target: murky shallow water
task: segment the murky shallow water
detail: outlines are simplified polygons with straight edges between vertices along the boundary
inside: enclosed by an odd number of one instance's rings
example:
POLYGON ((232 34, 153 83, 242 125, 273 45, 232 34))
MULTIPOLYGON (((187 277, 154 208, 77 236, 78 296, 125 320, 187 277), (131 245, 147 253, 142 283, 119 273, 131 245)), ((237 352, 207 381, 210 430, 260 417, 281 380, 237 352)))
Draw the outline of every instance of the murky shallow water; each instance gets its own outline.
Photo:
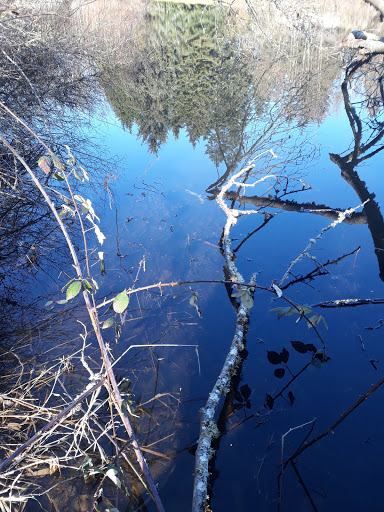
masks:
MULTIPOLYGON (((283 299, 265 290, 256 290, 247 339, 247 357, 234 379, 232 395, 220 417, 223 433, 214 462, 211 495, 211 510, 331 510, 381 511, 380 466, 382 410, 380 406, 383 391, 381 387, 337 426, 333 433, 320 440, 285 468, 282 488, 278 484, 282 455, 285 461, 304 443, 328 429, 382 376, 382 304, 325 309, 314 305, 340 299, 382 299, 384 224, 380 209, 383 200, 380 114, 383 100, 379 93, 383 67, 379 57, 358 68, 340 93, 345 74, 333 60, 318 76, 298 58, 296 67, 303 66, 303 74, 290 74, 279 68, 282 85, 275 67, 268 76, 268 58, 249 61, 239 52, 237 40, 213 38, 218 21, 208 9, 159 8, 141 42, 141 52, 126 66, 109 66, 103 76, 106 95, 113 107, 104 106, 104 124, 95 115, 88 130, 118 162, 103 185, 88 193, 100 211, 107 275, 97 275, 99 300, 127 288, 180 281, 222 281, 224 260, 219 248, 225 217, 214 197, 229 177, 262 151, 273 150, 279 158, 262 157, 246 183, 253 183, 268 172, 279 177, 246 189, 236 197, 235 208, 260 209, 258 214, 242 216, 231 232, 239 270, 247 281, 253 271, 258 273, 258 285, 269 289, 274 282, 291 302, 311 308, 319 335, 294 313, 278 319, 279 309, 287 306, 283 299), (346 220, 315 238, 337 218, 339 211, 359 206, 369 198, 362 214, 349 213, 346 220), (321 348, 323 339, 330 359, 322 363, 313 353, 321 348), (281 281, 288 267, 304 250, 306 254, 292 267, 286 280, 281 281), (285 348, 285 361, 276 359, 285 348), (163 29, 175 22, 175 31, 163 29)), ((161 461, 153 466, 166 511, 190 510, 194 465, 193 449, 199 432, 199 411, 219 373, 234 332, 236 315, 223 283, 206 282, 151 289, 132 297, 117 342, 112 333, 106 335, 115 359, 124 354, 114 367, 118 378, 130 378, 133 403, 141 416, 136 422, 140 442, 156 452, 147 456, 161 461), (192 290, 198 293, 202 319, 190 304, 192 290), (126 352, 130 344, 151 346, 134 348, 126 352)), ((32 334, 23 351, 36 356, 33 367, 48 357, 81 348, 80 329, 73 321, 86 318, 75 298, 74 316, 62 319, 62 331, 54 329, 32 334)), ((33 284, 28 294, 38 294, 42 316, 45 291, 58 298, 67 279, 55 272, 59 286, 40 277, 40 288, 33 284)), ((75 390, 87 377, 76 369, 68 379, 75 390)), ((90 348, 93 368, 97 368, 98 350, 90 348)), ((86 510, 74 497, 76 510, 86 510)), ((26 509, 41 510, 32 501, 26 509)), ((111 317, 111 311, 104 312, 100 319, 111 317)))

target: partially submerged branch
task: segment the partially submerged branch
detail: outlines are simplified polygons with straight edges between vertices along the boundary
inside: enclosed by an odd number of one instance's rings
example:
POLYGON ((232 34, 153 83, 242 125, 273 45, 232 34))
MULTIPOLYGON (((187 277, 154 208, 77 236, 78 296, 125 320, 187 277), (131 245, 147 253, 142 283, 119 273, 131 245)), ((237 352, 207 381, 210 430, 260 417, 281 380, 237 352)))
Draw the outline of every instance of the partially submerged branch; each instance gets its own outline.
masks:
POLYGON ((312 307, 333 308, 350 307, 354 307, 363 305, 367 305, 384 304, 384 298, 370 299, 369 298, 365 299, 354 299, 343 299, 327 301, 322 302, 311 306, 312 307))
MULTIPOLYGON (((244 347, 244 338, 246 331, 246 326, 248 322, 250 309, 241 304, 238 310, 235 331, 231 346, 221 371, 212 390, 209 395, 205 407, 200 410, 200 434, 197 448, 195 456, 195 470, 193 500, 192 508, 193 512, 199 512, 204 511, 207 504, 207 493, 209 472, 208 469, 210 459, 213 455, 213 451, 211 447, 212 441, 220 434, 214 417, 220 400, 228 391, 231 378, 236 371, 240 358, 240 354, 244 347)), ((249 284, 251 286, 256 283, 256 275, 253 275, 249 284)))
MULTIPOLYGON (((240 211, 227 206, 224 200, 225 193, 234 185, 245 187, 247 185, 237 182, 237 178, 254 168, 252 161, 248 166, 232 176, 222 188, 216 199, 220 207, 225 213, 227 218, 222 237, 222 248, 228 273, 233 287, 233 296, 240 298, 240 304, 238 308, 234 336, 228 353, 221 371, 212 390, 209 395, 205 407, 200 410, 200 433, 195 458, 195 470, 192 512, 201 512, 208 509, 208 490, 209 462, 213 455, 212 442, 220 434, 214 417, 221 398, 228 393, 231 379, 236 372, 241 358, 240 354, 245 348, 245 338, 250 311, 253 305, 252 293, 256 284, 256 274, 252 275, 250 281, 246 286, 242 286, 244 279, 238 270, 235 263, 236 258, 231 248, 230 230, 236 223, 239 216, 259 213, 255 211, 240 211)), ((272 176, 266 175, 249 186, 253 186, 272 176)), ((274 152, 268 151, 275 157, 274 152)))

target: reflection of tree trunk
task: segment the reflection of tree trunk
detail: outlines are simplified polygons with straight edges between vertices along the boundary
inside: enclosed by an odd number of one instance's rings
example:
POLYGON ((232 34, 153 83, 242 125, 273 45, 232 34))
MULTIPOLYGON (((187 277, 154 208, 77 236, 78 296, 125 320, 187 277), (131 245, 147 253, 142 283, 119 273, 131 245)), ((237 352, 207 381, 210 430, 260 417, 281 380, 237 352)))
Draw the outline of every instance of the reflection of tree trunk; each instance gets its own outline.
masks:
MULTIPOLYGON (((375 248, 375 253, 378 261, 380 273, 380 277, 384 282, 384 220, 378 204, 375 200, 375 193, 369 193, 365 182, 361 180, 355 168, 362 162, 372 157, 384 149, 384 145, 381 145, 374 150, 374 146, 380 142, 384 135, 384 129, 379 128, 377 133, 374 137, 374 131, 368 139, 368 142, 364 144, 362 137, 364 132, 361 120, 350 100, 348 86, 355 72, 363 66, 363 61, 352 65, 347 69, 346 76, 343 82, 342 87, 345 108, 350 125, 354 140, 354 146, 352 151, 343 157, 336 154, 330 154, 330 160, 340 168, 342 178, 351 186, 358 196, 362 203, 369 200, 364 207, 364 211, 369 229, 371 233, 375 248)), ((377 100, 383 102, 383 88, 380 86, 380 93, 377 100)), ((378 69, 377 73, 380 84, 382 80, 382 74, 378 69)), ((372 59, 369 57, 365 62, 366 63, 372 59)), ((383 5, 384 0, 379 0, 383 5)))
MULTIPOLYGON (((239 201, 240 205, 249 204, 260 207, 265 207, 274 208, 286 211, 292 211, 302 213, 310 213, 322 216, 331 220, 336 220, 339 218, 339 214, 345 210, 332 208, 328 206, 311 203, 298 203, 294 201, 286 201, 279 199, 272 199, 260 196, 241 196, 240 198, 236 192, 228 192, 225 197, 230 200, 234 200, 239 201)), ((367 224, 367 218, 365 212, 354 212, 350 217, 345 219, 344 223, 353 225, 358 224, 367 224)))
POLYGON ((384 282, 384 220, 378 204, 374 199, 376 194, 369 192, 364 181, 359 178, 358 174, 350 165, 346 164, 343 167, 343 158, 340 158, 338 155, 330 154, 331 161, 339 166, 341 170, 341 175, 354 190, 362 203, 369 199, 368 203, 365 203, 364 210, 369 229, 371 233, 375 248, 375 253, 378 260, 380 272, 380 277, 384 282))

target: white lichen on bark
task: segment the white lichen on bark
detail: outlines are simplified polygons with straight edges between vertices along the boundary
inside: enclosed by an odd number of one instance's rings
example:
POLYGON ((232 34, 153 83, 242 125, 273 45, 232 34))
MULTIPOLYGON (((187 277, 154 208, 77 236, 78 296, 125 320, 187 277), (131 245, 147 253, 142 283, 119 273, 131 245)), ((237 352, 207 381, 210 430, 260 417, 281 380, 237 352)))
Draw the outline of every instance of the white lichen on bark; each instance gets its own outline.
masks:
MULTIPOLYGON (((249 296, 249 300, 244 300, 241 296, 241 302, 238 308, 234 336, 223 366, 212 390, 209 395, 205 406, 200 411, 200 433, 195 458, 195 470, 192 512, 202 512, 208 509, 208 492, 209 462, 214 454, 211 445, 213 440, 220 435, 214 417, 221 398, 227 394, 232 376, 235 374, 240 361, 240 354, 244 347, 244 338, 249 318, 250 309, 253 302, 250 295, 254 290, 251 286, 256 284, 256 274, 252 274, 248 287, 234 286, 234 291, 239 297, 239 289, 249 296)), ((231 249, 230 230, 236 223, 239 216, 259 213, 255 210, 244 211, 229 208, 224 201, 224 197, 227 191, 234 185, 244 187, 248 184, 238 183, 236 180, 255 167, 252 161, 249 166, 236 173, 222 188, 217 197, 217 202, 226 215, 227 219, 223 232, 222 246, 227 267, 232 281, 238 283, 243 283, 244 279, 236 267, 234 254, 231 249)), ((261 178, 249 186, 253 186, 273 175, 268 175, 261 178)), ((268 151, 275 157, 274 152, 268 151)))

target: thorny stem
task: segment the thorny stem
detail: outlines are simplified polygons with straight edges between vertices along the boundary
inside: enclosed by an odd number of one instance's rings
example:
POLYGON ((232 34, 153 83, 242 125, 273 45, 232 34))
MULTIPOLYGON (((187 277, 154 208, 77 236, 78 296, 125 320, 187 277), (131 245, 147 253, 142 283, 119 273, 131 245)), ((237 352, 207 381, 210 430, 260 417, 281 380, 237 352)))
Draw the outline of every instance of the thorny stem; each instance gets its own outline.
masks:
MULTIPOLYGON (((102 358, 107 375, 111 390, 111 398, 115 406, 129 436, 139 464, 141 469, 145 475, 151 492, 157 508, 159 512, 165 512, 155 484, 152 478, 147 464, 141 451, 128 416, 122 411, 122 400, 103 338, 101 334, 97 311, 91 304, 87 290, 83 290, 83 296, 101 352, 102 358)), ((24 167, 39 190, 52 211, 61 230, 67 242, 78 278, 83 282, 83 277, 79 262, 73 244, 66 228, 56 209, 54 204, 49 197, 40 182, 26 162, 18 152, 8 143, 4 137, 0 133, 0 139, 3 143, 14 155, 24 167)))
MULTIPOLYGON (((166 283, 161 282, 154 284, 126 291, 127 295, 156 288, 159 288, 162 294, 162 288, 180 286, 187 284, 209 283, 216 284, 226 284, 257 289, 269 292, 276 296, 277 296, 276 292, 273 288, 269 288, 254 284, 245 283, 240 281, 232 280, 190 280, 186 281, 177 281, 166 283)), ((283 295, 280 298, 284 300, 297 310, 297 312, 313 327, 314 331, 325 348, 326 345, 324 341, 313 322, 304 314, 302 312, 299 305, 294 303, 294 302, 283 295)), ((115 298, 104 300, 104 301, 96 306, 97 309, 112 303, 115 298)))

